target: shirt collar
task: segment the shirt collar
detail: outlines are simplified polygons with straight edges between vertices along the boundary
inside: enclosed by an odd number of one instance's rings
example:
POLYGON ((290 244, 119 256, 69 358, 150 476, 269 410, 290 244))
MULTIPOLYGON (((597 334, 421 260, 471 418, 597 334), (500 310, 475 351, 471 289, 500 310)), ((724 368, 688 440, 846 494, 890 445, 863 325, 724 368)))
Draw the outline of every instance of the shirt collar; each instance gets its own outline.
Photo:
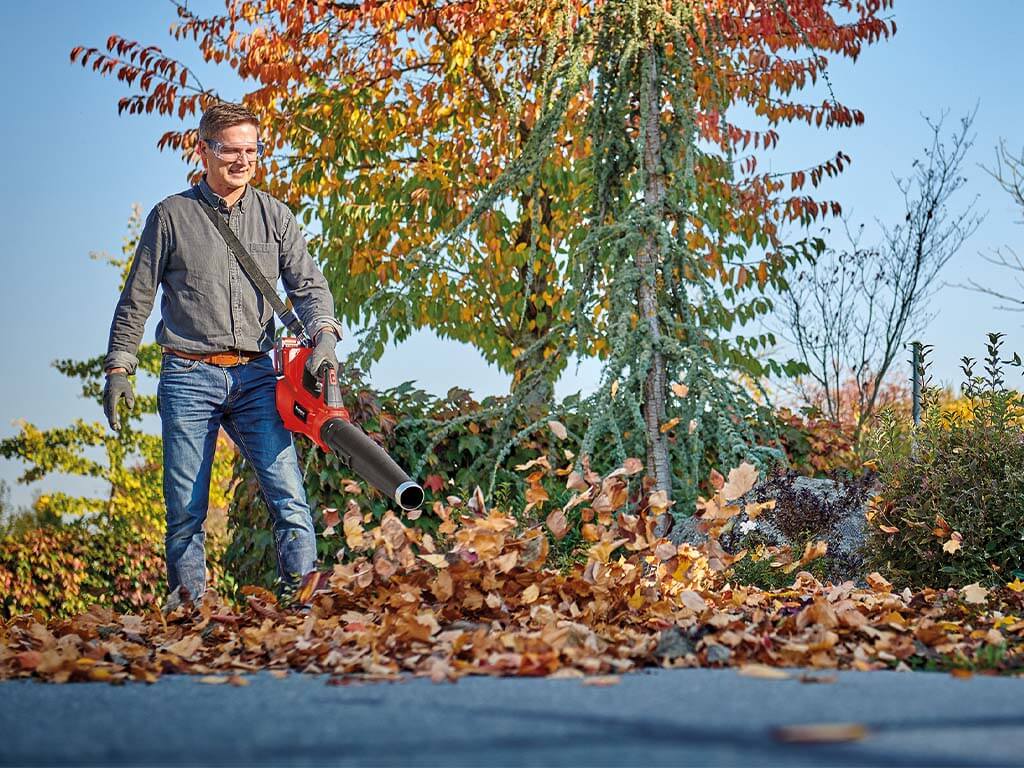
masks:
MULTIPOLYGON (((218 209, 226 207, 224 199, 212 190, 204 175, 201 179, 198 185, 200 191, 208 201, 218 209)), ((251 185, 247 184, 243 193, 237 204, 241 212, 244 212, 251 198, 252 194, 251 185)))

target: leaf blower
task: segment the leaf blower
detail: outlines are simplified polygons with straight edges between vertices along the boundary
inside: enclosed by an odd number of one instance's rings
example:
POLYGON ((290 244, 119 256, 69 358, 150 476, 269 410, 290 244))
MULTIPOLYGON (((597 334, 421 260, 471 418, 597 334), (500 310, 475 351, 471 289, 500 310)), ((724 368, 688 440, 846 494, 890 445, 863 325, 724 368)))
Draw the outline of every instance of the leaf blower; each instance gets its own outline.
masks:
POLYGON ((406 474, 387 453, 352 421, 349 413, 343 405, 336 370, 326 366, 321 380, 313 376, 304 367, 312 349, 296 338, 282 337, 275 347, 275 367, 277 375, 276 398, 277 407, 287 430, 305 435, 327 452, 333 453, 358 475, 386 496, 394 500, 403 510, 409 511, 420 508, 424 499, 424 490, 406 474))
POLYGON ((334 453, 357 474, 408 512, 420 508, 424 499, 423 489, 398 467, 388 454, 351 421, 348 411, 343 407, 336 371, 328 366, 322 380, 306 372, 305 362, 313 350, 302 341, 306 332, 293 309, 287 307, 277 294, 274 287, 223 218, 201 194, 196 197, 201 208, 216 228, 238 261, 239 265, 294 337, 282 337, 275 347, 275 367, 277 375, 276 403, 286 429, 305 435, 326 451, 334 453))

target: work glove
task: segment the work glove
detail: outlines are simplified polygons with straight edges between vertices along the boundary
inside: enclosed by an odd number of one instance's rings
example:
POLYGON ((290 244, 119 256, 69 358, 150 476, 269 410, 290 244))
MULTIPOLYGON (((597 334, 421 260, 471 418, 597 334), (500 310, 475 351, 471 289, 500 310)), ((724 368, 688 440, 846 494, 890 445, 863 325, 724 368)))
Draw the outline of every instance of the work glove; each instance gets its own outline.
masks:
POLYGON ((321 369, 325 364, 331 366, 336 372, 339 368, 339 363, 335 351, 335 347, 339 340, 337 335, 331 329, 323 329, 317 334, 315 346, 306 363, 306 370, 315 378, 320 379, 321 369))
POLYGON ((123 398, 129 410, 134 407, 135 401, 131 384, 126 373, 115 372, 107 375, 103 393, 103 405, 105 414, 112 429, 116 431, 120 429, 120 421, 118 411, 118 402, 123 398))

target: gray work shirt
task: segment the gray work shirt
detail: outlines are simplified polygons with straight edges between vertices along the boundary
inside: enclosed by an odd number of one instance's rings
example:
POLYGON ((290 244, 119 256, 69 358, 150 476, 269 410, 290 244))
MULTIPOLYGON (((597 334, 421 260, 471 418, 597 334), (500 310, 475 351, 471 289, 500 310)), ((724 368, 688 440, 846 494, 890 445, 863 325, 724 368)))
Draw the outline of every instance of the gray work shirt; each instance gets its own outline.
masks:
POLYGON ((213 192, 204 178, 197 186, 159 202, 149 214, 112 321, 104 368, 123 367, 133 374, 138 364, 136 353, 159 286, 163 288, 160 320, 155 335, 159 345, 186 352, 203 354, 230 350, 269 351, 275 343, 275 321, 273 309, 243 271, 219 232, 203 210, 196 195, 202 194, 220 212, 272 285, 280 278, 297 314, 310 336, 327 325, 341 337, 341 326, 334 317, 333 299, 324 277, 307 251, 305 240, 292 212, 281 202, 266 193, 248 186, 239 201, 228 210, 223 199, 213 192))

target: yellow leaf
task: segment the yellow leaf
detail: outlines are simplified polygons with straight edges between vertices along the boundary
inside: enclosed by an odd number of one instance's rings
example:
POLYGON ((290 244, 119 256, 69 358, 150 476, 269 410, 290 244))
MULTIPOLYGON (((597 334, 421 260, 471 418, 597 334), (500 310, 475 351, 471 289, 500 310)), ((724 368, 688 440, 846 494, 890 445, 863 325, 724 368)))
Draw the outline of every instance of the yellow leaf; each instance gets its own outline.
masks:
POLYGON ((687 385, 683 383, 672 383, 670 386, 673 393, 680 397, 686 397, 689 391, 689 389, 687 385))
POLYGON ((679 423, 680 419, 679 417, 675 417, 661 425, 660 430, 661 433, 664 433, 670 430, 674 427, 679 423))
POLYGON ((1014 581, 1006 584, 1007 587, 1011 590, 1018 593, 1024 591, 1024 584, 1018 576, 1014 581))

